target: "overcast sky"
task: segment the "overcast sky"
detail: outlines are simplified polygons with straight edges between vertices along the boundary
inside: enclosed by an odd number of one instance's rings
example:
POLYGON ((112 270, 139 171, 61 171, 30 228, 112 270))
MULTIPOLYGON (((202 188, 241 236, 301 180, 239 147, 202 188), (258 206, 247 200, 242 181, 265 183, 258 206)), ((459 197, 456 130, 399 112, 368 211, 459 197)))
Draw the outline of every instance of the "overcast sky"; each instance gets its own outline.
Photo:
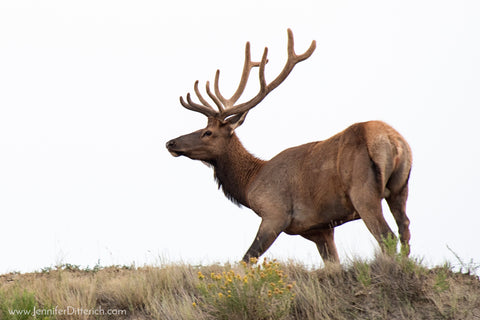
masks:
MULTIPOLYGON (((386 121, 403 134, 412 147, 414 160, 407 211, 411 221, 412 254, 430 264, 457 262, 447 245, 463 259, 480 261, 479 158, 478 125, 480 102, 480 3, 476 1, 371 1, 243 1, 234 3, 223 1, 0 1, 0 272, 36 270, 60 263, 95 265, 160 263, 164 262, 213 263, 240 260, 252 242, 260 221, 250 209, 236 207, 217 189, 211 169, 187 158, 173 158, 164 147, 167 140, 206 126, 206 117, 182 108, 177 97, 193 90, 194 80, 213 81, 215 69, 222 69, 221 88, 226 94, 236 88, 242 68, 245 41, 252 41, 252 60, 260 60, 264 46, 269 46, 268 81, 280 71, 286 58, 287 27, 294 31, 297 52, 303 52, 314 38, 318 46, 312 57, 296 66, 290 77, 250 113, 237 133, 247 150, 266 160, 288 147, 329 137, 356 122, 375 119, 386 121)), ((343 263, 355 256, 370 258, 377 246, 361 220, 337 227, 336 241, 343 263)), ((322 265, 314 244, 298 236, 281 235, 266 256, 295 260, 308 265, 322 265)), ((253 77, 244 99, 256 92, 257 80, 253 77)), ((393 230, 398 230, 386 205, 383 212, 393 230)))

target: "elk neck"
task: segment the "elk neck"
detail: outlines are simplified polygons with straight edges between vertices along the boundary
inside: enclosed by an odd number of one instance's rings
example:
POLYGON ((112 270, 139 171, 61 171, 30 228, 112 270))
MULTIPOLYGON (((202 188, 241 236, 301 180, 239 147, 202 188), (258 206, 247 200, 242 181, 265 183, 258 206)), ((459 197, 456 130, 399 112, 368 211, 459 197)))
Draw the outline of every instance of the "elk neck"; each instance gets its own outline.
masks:
POLYGON ((236 204, 249 207, 246 197, 248 187, 254 180, 262 167, 266 161, 257 158, 246 150, 238 138, 234 132, 225 151, 221 156, 219 156, 213 164, 215 178, 218 184, 219 188, 221 187, 226 197, 236 204))

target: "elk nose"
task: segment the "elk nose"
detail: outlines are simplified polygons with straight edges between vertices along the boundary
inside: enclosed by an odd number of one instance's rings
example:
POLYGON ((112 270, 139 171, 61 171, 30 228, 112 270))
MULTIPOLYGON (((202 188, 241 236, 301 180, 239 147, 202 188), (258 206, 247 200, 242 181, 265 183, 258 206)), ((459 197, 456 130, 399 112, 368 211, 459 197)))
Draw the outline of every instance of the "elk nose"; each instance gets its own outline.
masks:
POLYGON ((174 147, 176 143, 175 140, 171 140, 166 143, 166 148, 168 149, 174 147))

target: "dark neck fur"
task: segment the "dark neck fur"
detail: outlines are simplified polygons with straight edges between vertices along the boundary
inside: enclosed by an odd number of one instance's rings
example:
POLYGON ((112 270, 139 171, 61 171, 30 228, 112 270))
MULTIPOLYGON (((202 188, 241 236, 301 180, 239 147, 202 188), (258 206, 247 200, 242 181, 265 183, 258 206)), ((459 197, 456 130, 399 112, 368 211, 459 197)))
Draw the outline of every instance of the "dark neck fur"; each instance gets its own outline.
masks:
POLYGON ((249 153, 243 146, 236 135, 234 133, 225 153, 213 163, 215 178, 218 184, 219 188, 221 187, 227 198, 238 205, 243 205, 248 207, 248 202, 246 198, 246 193, 249 186, 265 162, 249 153))

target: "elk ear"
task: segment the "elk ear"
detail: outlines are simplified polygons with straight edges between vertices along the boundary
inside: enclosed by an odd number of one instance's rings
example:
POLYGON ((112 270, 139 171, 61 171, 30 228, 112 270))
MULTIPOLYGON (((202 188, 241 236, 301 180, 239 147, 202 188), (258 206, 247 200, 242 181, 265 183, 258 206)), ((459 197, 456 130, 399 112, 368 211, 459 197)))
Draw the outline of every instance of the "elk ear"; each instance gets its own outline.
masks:
POLYGON ((236 114, 226 119, 226 121, 230 127, 231 131, 230 135, 231 134, 233 134, 233 131, 238 127, 243 124, 244 121, 248 112, 247 110, 246 112, 238 114, 236 114))

